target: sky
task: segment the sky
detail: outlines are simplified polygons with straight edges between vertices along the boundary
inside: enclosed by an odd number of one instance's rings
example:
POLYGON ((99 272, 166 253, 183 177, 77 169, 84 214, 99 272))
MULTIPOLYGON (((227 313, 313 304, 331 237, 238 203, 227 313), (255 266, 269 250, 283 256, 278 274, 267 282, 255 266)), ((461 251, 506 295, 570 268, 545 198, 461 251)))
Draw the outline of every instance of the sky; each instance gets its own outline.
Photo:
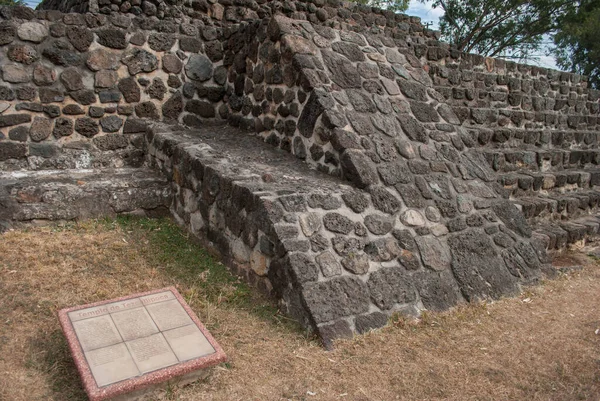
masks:
MULTIPOLYGON (((423 24, 429 25, 429 29, 438 29, 439 19, 443 15, 443 11, 439 8, 434 9, 431 5, 433 1, 429 0, 424 3, 416 0, 411 0, 409 9, 408 9, 405 14, 421 17, 423 24)), ((547 68, 558 69, 553 56, 549 56, 541 55, 537 61, 529 60, 528 64, 536 65, 547 68)), ((543 54, 548 50, 542 50, 543 54)), ((548 43, 550 40, 548 37, 548 43)))
MULTIPOLYGON (((434 9, 431 5, 433 1, 428 0, 424 3, 417 0, 411 0, 409 9, 406 12, 406 14, 420 17, 423 23, 428 25, 430 29, 438 29, 439 19, 443 14, 443 11, 439 8, 434 9)), ((530 64, 533 64, 548 68, 557 68, 553 56, 541 56, 537 62, 529 61, 530 64)), ((40 1, 41 0, 25 0, 26 4, 31 8, 35 8, 40 1)))

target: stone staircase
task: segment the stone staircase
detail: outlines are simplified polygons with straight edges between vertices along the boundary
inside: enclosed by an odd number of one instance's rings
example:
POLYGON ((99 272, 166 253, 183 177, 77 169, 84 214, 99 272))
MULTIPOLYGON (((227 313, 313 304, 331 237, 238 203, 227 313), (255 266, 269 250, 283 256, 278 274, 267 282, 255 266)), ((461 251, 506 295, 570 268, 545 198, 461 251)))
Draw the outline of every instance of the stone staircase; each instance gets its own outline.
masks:
POLYGON ((523 213, 533 228, 534 234, 542 240, 548 250, 558 250, 587 241, 593 241, 598 232, 600 221, 599 209, 600 205, 600 151, 597 147, 599 133, 594 131, 557 131, 515 130, 501 129, 491 133, 487 130, 479 134, 477 141, 490 167, 498 173, 496 189, 503 197, 512 201, 523 213))

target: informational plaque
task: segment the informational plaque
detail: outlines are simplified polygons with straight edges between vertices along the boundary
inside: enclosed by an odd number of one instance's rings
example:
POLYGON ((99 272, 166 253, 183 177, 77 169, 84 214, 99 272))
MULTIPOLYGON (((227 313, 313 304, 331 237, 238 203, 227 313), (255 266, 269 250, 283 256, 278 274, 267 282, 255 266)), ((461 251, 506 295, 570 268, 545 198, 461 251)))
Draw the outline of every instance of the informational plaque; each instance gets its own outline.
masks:
POLYGON ((224 352, 204 327, 174 287, 93 304, 64 309, 58 312, 61 324, 90 400, 96 401, 114 398, 125 399, 127 394, 134 394, 151 386, 183 376, 188 376, 227 360, 224 352))

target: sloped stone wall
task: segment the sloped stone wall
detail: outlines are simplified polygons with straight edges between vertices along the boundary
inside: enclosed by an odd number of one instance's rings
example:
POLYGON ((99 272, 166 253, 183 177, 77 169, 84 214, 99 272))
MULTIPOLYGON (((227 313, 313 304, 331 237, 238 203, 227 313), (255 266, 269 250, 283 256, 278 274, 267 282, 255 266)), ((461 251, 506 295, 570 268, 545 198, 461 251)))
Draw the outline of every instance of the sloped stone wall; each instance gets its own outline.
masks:
POLYGON ((246 113, 229 105, 236 118, 233 123, 249 127, 254 124, 256 131, 268 142, 290 152, 327 173, 341 176, 361 190, 358 200, 346 197, 346 207, 321 215, 321 231, 306 235, 332 235, 332 259, 345 268, 343 278, 319 276, 303 286, 302 294, 319 330, 324 333, 356 330, 358 317, 379 322, 392 312, 411 305, 417 309, 444 309, 463 301, 514 293, 519 284, 538 281, 545 261, 544 249, 531 239, 531 230, 516 207, 501 198, 496 189, 496 176, 474 144, 472 134, 463 128, 453 109, 435 89, 426 68, 408 47, 402 48, 384 35, 373 35, 333 29, 276 16, 267 24, 249 24, 239 32, 238 42, 247 36, 248 47, 239 46, 240 66, 233 74, 239 94, 248 105, 246 113), (362 316, 366 310, 344 311, 342 307, 328 314, 321 314, 323 304, 340 292, 356 293, 347 277, 354 277, 367 284, 365 290, 370 300, 369 317, 362 316), (279 80, 264 79, 269 74, 279 80))

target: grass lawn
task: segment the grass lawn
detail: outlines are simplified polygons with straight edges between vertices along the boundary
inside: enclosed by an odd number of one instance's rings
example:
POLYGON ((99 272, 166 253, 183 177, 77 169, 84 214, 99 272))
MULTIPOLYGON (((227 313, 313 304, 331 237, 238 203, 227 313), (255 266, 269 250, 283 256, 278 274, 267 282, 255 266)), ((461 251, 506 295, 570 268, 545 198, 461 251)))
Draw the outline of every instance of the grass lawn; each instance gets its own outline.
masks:
POLYGON ((91 221, 60 227, 33 228, 0 234, 0 401, 86 400, 55 314, 61 308, 174 285, 223 347, 230 361, 216 368, 208 379, 182 388, 169 389, 158 395, 159 400, 361 400, 600 400, 600 261, 581 255, 570 255, 585 268, 529 289, 519 297, 496 302, 464 305, 442 314, 424 314, 418 322, 395 318, 387 328, 337 343, 334 351, 326 352, 317 341, 280 313, 275 304, 229 274, 225 267, 195 244, 175 225, 167 220, 121 218, 115 221, 91 221))

